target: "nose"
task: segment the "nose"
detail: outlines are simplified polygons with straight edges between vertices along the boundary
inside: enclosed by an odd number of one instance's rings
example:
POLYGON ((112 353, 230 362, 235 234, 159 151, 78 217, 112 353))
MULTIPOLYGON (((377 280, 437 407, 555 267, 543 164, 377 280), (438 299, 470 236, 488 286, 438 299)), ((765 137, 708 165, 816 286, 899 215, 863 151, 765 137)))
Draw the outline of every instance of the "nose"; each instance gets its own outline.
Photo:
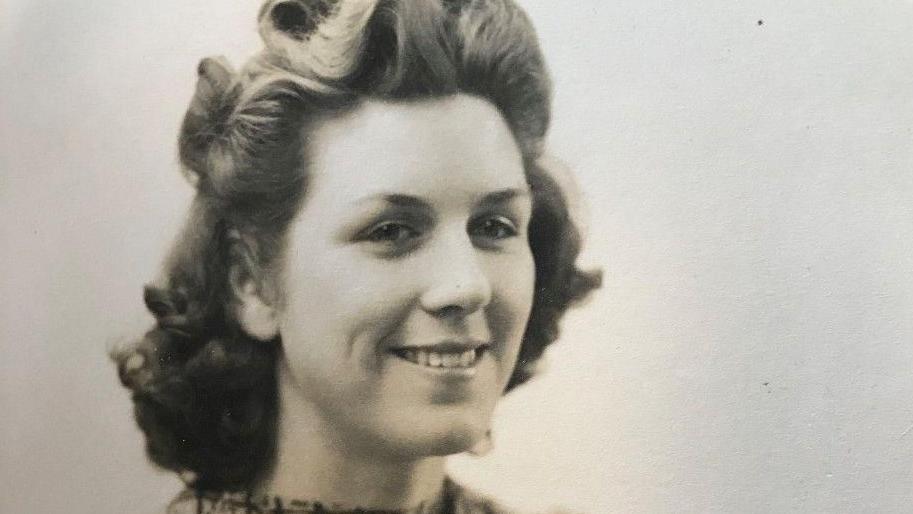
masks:
POLYGON ((492 295, 491 283, 481 261, 482 257, 465 231, 461 236, 450 237, 448 241, 443 241, 438 246, 438 251, 429 252, 425 270, 429 277, 428 284, 420 299, 421 306, 427 312, 436 316, 466 316, 483 308, 490 303, 492 295))

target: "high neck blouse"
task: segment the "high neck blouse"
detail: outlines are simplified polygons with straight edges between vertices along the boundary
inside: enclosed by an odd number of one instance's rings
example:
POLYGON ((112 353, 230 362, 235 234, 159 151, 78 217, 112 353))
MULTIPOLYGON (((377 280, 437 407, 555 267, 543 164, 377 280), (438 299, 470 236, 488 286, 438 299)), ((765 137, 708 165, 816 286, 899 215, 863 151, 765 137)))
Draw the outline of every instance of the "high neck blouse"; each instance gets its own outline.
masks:
POLYGON ((317 502, 283 498, 272 496, 262 496, 256 497, 242 493, 216 492, 185 489, 168 505, 167 514, 516 514, 499 505, 494 501, 478 494, 447 479, 442 490, 442 495, 437 502, 407 510, 381 510, 364 508, 346 509, 317 502))

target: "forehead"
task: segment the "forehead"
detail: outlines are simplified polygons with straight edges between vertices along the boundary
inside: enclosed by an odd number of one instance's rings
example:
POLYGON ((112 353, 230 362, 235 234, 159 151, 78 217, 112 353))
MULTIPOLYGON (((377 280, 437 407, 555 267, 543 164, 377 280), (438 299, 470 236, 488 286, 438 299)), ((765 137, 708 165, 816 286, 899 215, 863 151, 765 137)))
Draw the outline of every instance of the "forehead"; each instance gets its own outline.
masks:
POLYGON ((526 187, 521 154, 510 130, 497 109, 487 101, 467 95, 456 95, 447 98, 404 103, 370 101, 341 116, 321 121, 308 136, 309 196, 332 194, 354 197, 392 191, 425 196, 445 188, 452 193, 526 187))

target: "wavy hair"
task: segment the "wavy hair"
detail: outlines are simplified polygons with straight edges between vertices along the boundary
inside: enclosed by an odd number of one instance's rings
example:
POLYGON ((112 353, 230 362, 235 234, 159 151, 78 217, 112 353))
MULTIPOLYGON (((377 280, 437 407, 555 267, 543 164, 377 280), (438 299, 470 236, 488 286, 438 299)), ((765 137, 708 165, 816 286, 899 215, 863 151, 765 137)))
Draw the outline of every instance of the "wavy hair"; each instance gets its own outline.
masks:
POLYGON ((162 277, 144 290, 145 305, 158 321, 138 342, 113 353, 122 383, 132 392, 136 421, 145 434, 148 455, 158 466, 175 471, 200 488, 238 491, 254 484, 274 458, 277 411, 276 361, 281 350, 279 338, 266 345, 243 332, 234 316, 235 299, 228 274, 234 263, 251 273, 273 273, 283 249, 283 236, 307 191, 307 132, 316 121, 348 111, 367 99, 414 101, 463 93, 485 98, 496 106, 508 124, 523 155, 526 176, 534 197, 529 242, 535 263, 535 290, 532 311, 508 391, 528 380, 545 349, 559 336, 558 322, 569 307, 599 285, 600 273, 580 271, 575 264, 581 243, 563 192, 542 162, 542 148, 549 121, 551 86, 535 34, 526 14, 510 0, 268 0, 260 10, 257 23, 266 48, 237 72, 221 57, 201 61, 196 91, 179 132, 179 153, 183 172, 197 190, 187 221, 163 267, 162 277))

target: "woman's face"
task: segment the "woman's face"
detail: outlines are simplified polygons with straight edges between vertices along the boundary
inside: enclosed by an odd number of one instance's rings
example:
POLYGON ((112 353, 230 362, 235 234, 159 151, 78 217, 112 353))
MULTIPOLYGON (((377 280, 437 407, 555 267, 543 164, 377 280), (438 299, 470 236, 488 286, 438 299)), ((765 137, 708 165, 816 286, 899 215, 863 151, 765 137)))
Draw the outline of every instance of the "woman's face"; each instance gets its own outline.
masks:
POLYGON ((489 427, 492 412, 512 372, 533 301, 534 265, 526 234, 531 212, 531 200, 518 147, 498 111, 489 102, 462 95, 444 99, 414 103, 367 103, 355 111, 321 123, 309 137, 309 184, 303 207, 291 225, 278 286, 283 298, 276 315, 285 353, 280 366, 282 401, 294 402, 348 444, 379 448, 401 455, 441 455, 467 450, 489 427))

